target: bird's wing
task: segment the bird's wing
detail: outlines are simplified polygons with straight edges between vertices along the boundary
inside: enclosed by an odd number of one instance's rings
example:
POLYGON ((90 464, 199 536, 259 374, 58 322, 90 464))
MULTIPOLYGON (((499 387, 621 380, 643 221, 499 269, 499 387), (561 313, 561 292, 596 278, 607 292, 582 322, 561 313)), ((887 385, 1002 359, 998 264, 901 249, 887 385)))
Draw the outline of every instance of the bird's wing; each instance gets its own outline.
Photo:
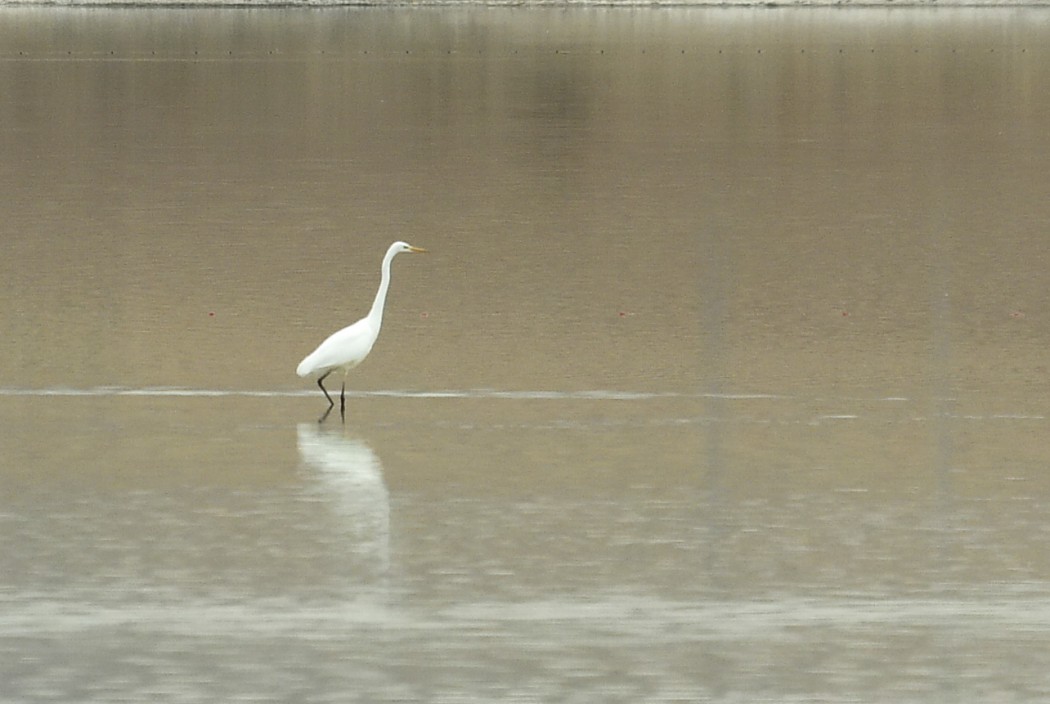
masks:
POLYGON ((360 363, 371 350, 377 335, 367 319, 362 319, 352 325, 335 332, 320 344, 317 349, 305 358, 297 368, 297 375, 306 376, 313 373, 321 373, 333 369, 349 369, 360 363))

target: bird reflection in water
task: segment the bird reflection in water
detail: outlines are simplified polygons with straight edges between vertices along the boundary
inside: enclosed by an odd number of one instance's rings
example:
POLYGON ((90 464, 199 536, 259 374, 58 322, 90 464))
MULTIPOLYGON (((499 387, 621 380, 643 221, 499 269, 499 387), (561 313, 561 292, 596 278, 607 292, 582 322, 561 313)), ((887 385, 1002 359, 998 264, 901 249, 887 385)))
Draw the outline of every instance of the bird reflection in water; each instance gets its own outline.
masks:
POLYGON ((356 568, 373 576, 384 575, 389 566, 390 518, 389 495, 378 456, 362 440, 351 437, 338 430, 328 431, 314 423, 305 423, 297 425, 297 446, 302 461, 315 471, 312 475, 316 480, 307 491, 317 494, 317 499, 329 505, 340 522, 339 534, 347 541, 347 550, 356 568))

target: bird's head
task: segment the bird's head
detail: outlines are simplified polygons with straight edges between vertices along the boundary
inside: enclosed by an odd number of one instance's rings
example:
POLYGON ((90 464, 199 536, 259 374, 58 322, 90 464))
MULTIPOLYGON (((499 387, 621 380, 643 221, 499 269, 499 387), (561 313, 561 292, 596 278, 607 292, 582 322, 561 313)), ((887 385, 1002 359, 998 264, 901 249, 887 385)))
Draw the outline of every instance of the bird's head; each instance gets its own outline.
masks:
POLYGON ((403 241, 399 241, 394 244, 392 248, 397 253, 407 252, 408 253, 427 253, 427 250, 423 248, 413 246, 403 241))

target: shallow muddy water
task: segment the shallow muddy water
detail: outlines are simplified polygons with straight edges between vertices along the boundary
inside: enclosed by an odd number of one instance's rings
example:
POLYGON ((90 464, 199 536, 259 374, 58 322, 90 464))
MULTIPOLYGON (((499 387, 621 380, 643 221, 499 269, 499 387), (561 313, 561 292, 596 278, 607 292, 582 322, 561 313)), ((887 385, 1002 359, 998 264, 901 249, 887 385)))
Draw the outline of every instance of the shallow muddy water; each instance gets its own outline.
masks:
POLYGON ((0 684, 4 701, 602 701, 1042 701, 1050 688, 1050 549, 1046 351, 1050 24, 1042 11, 532 10, 119 11, 4 8, 0 12, 0 684), (385 246, 400 238, 431 251, 396 259, 383 330, 371 357, 348 377, 346 420, 317 421, 326 404, 312 380, 295 377, 295 364, 329 333, 366 313, 385 246))

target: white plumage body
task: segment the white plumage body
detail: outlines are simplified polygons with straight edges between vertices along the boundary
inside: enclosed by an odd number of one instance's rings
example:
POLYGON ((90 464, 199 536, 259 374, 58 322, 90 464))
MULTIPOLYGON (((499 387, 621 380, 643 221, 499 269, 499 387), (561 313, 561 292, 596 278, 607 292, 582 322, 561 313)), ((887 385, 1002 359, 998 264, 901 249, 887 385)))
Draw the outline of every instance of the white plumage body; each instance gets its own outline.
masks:
POLYGON ((378 336, 380 325, 375 325, 366 317, 332 334, 320 344, 318 348, 301 361, 296 370, 297 376, 304 377, 317 373, 323 374, 335 370, 348 371, 358 365, 370 352, 378 336))

